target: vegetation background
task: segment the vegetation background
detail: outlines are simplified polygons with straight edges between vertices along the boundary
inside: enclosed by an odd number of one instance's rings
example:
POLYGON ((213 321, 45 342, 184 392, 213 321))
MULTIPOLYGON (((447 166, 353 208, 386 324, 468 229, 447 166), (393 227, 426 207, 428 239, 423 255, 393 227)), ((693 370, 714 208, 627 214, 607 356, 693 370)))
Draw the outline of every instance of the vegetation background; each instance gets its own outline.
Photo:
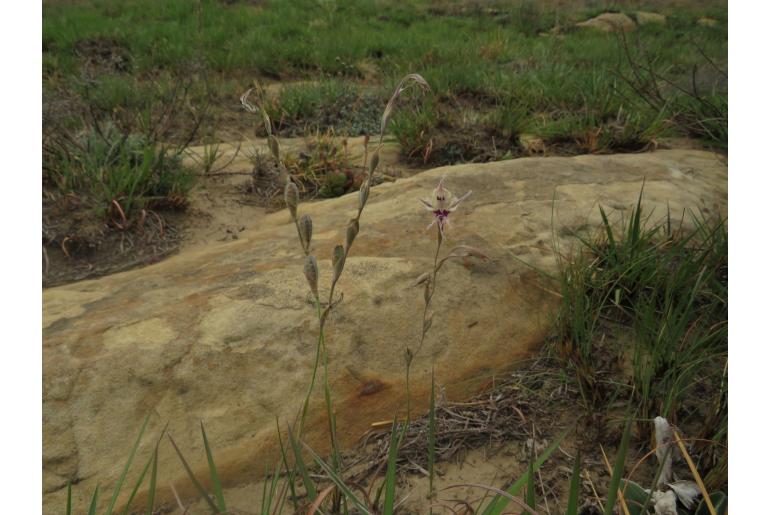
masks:
MULTIPOLYGON (((175 211, 184 211, 190 192, 217 160, 217 145, 254 133, 253 117, 244 116, 239 97, 257 80, 263 91, 259 106, 272 122, 256 128, 256 136, 283 138, 325 132, 331 149, 339 138, 379 133, 379 114, 400 78, 418 70, 433 90, 425 99, 404 95, 402 108, 392 116, 388 137, 399 143, 403 160, 417 167, 508 159, 531 154, 554 155, 642 151, 682 143, 727 152, 727 9, 723 2, 652 2, 308 1, 105 1, 43 3, 43 235, 45 267, 53 248, 66 256, 138 245, 137 234, 153 245, 172 242, 175 211), (635 30, 606 32, 579 27, 578 23, 608 11, 627 15, 635 30), (195 169, 182 162, 187 148, 196 143, 208 149, 195 169), (644 12, 665 14, 665 23, 645 22, 644 12)), ((635 446, 655 445, 644 434, 654 415, 663 414, 717 446, 727 442, 727 232, 723 220, 695 219, 695 231, 681 232, 673 224, 647 225, 641 201, 620 229, 606 224, 603 233, 585 242, 583 251, 564 258, 561 276, 548 278, 561 286, 563 301, 553 346, 546 349, 546 372, 573 378, 582 408, 592 415, 605 414, 619 401, 635 406, 635 446), (632 367, 612 369, 603 357, 615 340, 605 340, 631 328, 637 337, 623 352, 632 367), (691 407, 693 385, 711 400, 705 409, 691 407)), ((328 509, 393 510, 397 452, 410 424, 392 425, 383 495, 363 501, 345 487, 341 457, 333 454, 331 464, 315 458, 325 476, 317 486, 303 467, 300 440, 290 442, 295 461, 282 463, 289 482, 300 478, 309 503, 321 488, 332 483, 328 509)), ((337 180, 347 162, 318 171, 312 166, 292 168, 292 177, 315 194, 333 196, 369 185, 337 180)), ((726 454, 707 446, 697 449, 702 475, 710 490, 727 490, 726 454)), ((629 438, 623 435, 617 442, 618 461, 605 500, 611 510, 629 438)), ((209 450, 214 511, 224 512, 224 501, 209 450)), ((436 430, 435 409, 422 422, 436 430)), ((537 505, 534 487, 527 487, 529 506, 537 505)), ((511 495, 534 477, 534 465, 511 495)), ((290 168, 290 159, 273 152, 273 159, 290 168)), ((497 496, 486 508, 491 514, 501 502, 497 496)))

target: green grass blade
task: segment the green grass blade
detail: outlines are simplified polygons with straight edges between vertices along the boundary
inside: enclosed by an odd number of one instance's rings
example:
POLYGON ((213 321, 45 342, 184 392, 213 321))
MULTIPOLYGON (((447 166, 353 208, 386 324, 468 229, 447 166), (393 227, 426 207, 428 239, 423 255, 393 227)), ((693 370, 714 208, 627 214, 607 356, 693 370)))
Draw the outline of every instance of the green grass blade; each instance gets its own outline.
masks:
POLYGON ((372 505, 376 507, 377 506, 379 506, 380 499, 382 496, 382 491, 383 493, 385 487, 385 483, 383 482, 377 489, 372 505))
POLYGON ((227 511, 221 484, 213 458, 211 450, 204 427, 202 420, 200 423, 201 429, 210 475, 212 482, 214 491, 216 498, 219 511, 223 513, 227 511))
POLYGON ((128 471, 133 461, 141 439, 143 435, 149 420, 149 415, 147 415, 141 428, 139 433, 136 438, 128 459, 120 476, 109 505, 106 511, 106 515, 111 515, 117 500, 119 494, 128 471))
POLYGON ((354 494, 337 473, 327 464, 307 445, 303 443, 305 448, 313 458, 340 490, 345 497, 360 511, 364 514, 369 515, 372 513, 361 500, 357 498, 354 494))
POLYGON ((276 503, 275 498, 278 486, 278 482, 280 478, 280 472, 281 466, 280 462, 275 465, 269 491, 266 497, 267 498, 267 502, 263 510, 264 515, 269 515, 271 506, 276 503))
MULTIPOLYGON (((724 515, 727 511, 727 496, 721 491, 710 493, 711 500, 714 506, 715 512, 719 515, 724 515)), ((706 501, 701 500, 696 510, 695 515, 709 515, 709 511, 706 501)))
POLYGON ((579 449, 575 458, 575 462, 570 483, 570 488, 568 502, 566 511, 566 515, 578 515, 578 508, 580 485, 580 463, 581 459, 579 449))
POLYGON ((630 515, 638 515, 650 513, 648 509, 647 510, 648 503, 651 498, 652 490, 648 492, 635 482, 622 479, 620 485, 630 515))
POLYGON ((435 371, 432 371, 431 393, 429 410, 428 439, 428 461, 429 483, 429 499, 433 499, 434 486, 433 488, 435 470, 434 472, 435 462, 436 436, 435 397, 435 371))
POLYGON ((191 468, 169 433, 168 437, 181 462, 188 476, 196 489, 206 502, 215 514, 219 513, 218 506, 214 503, 209 495, 195 476, 191 468))
MULTIPOLYGON (((525 501, 527 505, 532 508, 536 508, 535 489, 534 476, 533 463, 533 459, 531 458, 528 465, 527 482, 526 494, 525 501)), ((527 515, 527 511, 523 511, 521 515, 527 515)))
POLYGON ((607 238, 608 250, 609 257, 611 258, 613 264, 617 262, 617 245, 615 241, 612 228, 609 222, 608 218, 604 210, 600 205, 600 213, 605 230, 607 238))
POLYGON ((398 451, 401 441, 407 426, 406 422, 401 431, 398 430, 397 417, 395 415, 392 427, 386 474, 385 481, 385 496, 383 510, 383 515, 392 515, 395 502, 396 466, 398 451))
POLYGON ((71 484, 72 483, 68 482, 67 487, 67 496, 66 511, 66 515, 71 515, 72 509, 72 495, 71 484))
POLYGON ((154 503, 156 490, 157 478, 158 447, 157 444, 153 456, 153 461, 150 481, 148 497, 147 511, 147 515, 153 515, 154 511, 154 503))
POLYGON ((606 515, 612 515, 617 497, 618 490, 625 466, 625 460, 631 433, 631 416, 627 421, 618 451, 609 486, 604 513, 606 515))
MULTIPOLYGON (((557 437, 554 441, 534 462, 532 467, 533 471, 537 471, 542 465, 560 445, 572 428, 568 428, 557 437)), ((500 515, 509 503, 509 500, 497 494, 484 511, 483 515, 500 515)), ((505 491, 515 497, 528 481, 529 472, 518 480, 505 491)))
MULTIPOLYGON (((264 515, 269 512, 269 504, 265 501, 267 501, 267 493, 268 481, 264 481, 263 487, 260 514, 264 515), (266 509, 267 504, 268 508, 266 509)), ((266 468, 265 474, 267 478, 267 466, 266 468)))
POLYGON ((629 238, 630 250, 633 254, 637 244, 640 240, 641 234, 641 211, 642 213, 641 204, 644 187, 644 179, 643 182, 637 202, 637 203, 632 215, 632 221, 629 227, 629 238))
POLYGON ((297 497, 294 485, 294 477, 295 473, 294 469, 290 468, 288 462, 286 449, 282 439, 278 420, 276 417, 276 429, 277 431, 283 464, 287 475, 287 481, 291 495, 294 512, 299 512, 299 505, 297 501, 297 497))
POLYGON ((150 466, 157 461, 157 450, 168 426, 168 423, 162 431, 156 443, 154 453, 151 455, 141 473, 128 499, 125 504, 122 515, 127 515, 129 511, 130 505, 139 489, 150 466))
POLYGON ((299 442, 292 432, 291 427, 288 428, 288 435, 289 441, 295 456, 295 463, 306 490, 306 493, 309 499, 315 499, 317 492, 314 482, 310 477, 302 455, 302 451, 299 442))
POLYGON ((95 515, 99 489, 99 486, 97 485, 94 491, 89 508, 88 513, 88 515, 95 515))
POLYGON ((127 515, 130 506, 149 469, 153 461, 153 456, 152 454, 143 468, 141 473, 134 486, 128 499, 125 503, 122 515, 127 515))
POLYGON ((333 406, 331 389, 329 382, 326 348, 324 347, 323 352, 324 380, 324 393, 325 403, 329 425, 329 431, 331 448, 332 464, 335 469, 339 470, 341 463, 341 457, 337 440, 336 423, 336 417, 333 406))

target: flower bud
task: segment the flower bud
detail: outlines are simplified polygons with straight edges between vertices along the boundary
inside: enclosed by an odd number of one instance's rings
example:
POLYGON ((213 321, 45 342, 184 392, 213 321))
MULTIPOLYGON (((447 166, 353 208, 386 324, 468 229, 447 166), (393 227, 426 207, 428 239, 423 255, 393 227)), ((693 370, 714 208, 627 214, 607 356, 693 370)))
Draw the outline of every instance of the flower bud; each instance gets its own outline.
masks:
POLYGON ((375 151, 370 160, 368 168, 368 172, 369 176, 375 171, 379 163, 379 152, 375 151))
POLYGON ((345 251, 342 245, 336 245, 333 251, 332 259, 333 269, 333 282, 337 281, 343 270, 345 262, 345 251))
POLYGON ((298 203, 299 201, 299 192, 297 187, 292 181, 288 179, 284 191, 284 196, 285 202, 289 210, 292 217, 292 220, 296 220, 298 203))
POLYGON ((318 269, 316 260, 314 256, 308 255, 306 258, 304 268, 304 273, 311 291, 316 299, 318 298, 318 269))
POLYGON ((302 245, 305 250, 309 252, 312 235, 312 218, 308 215, 303 215, 300 219, 298 225, 299 233, 302 245))
POLYGON ((359 231, 359 223, 357 219, 351 219, 348 225, 346 235, 346 245, 349 250, 352 244, 356 237, 359 231))
POLYGON ((414 284, 414 286, 418 286, 425 283, 430 281, 431 276, 431 272, 425 272, 418 277, 414 284))
POLYGON ((367 178, 363 183, 360 189, 359 194, 359 210, 363 210, 364 207, 368 199, 370 187, 369 185, 369 181, 367 178))
POLYGON ((408 368, 410 366, 413 359, 414 355, 411 349, 407 348, 405 351, 405 361, 408 368))
POLYGON ((473 257, 486 261, 490 259, 488 255, 487 255, 479 249, 469 246, 463 245, 459 245, 453 249, 450 253, 448 257, 473 257))
POLYGON ((380 134, 380 143, 382 140, 384 135, 392 113, 395 103, 397 97, 401 92, 397 89, 396 91, 389 101, 385 108, 381 119, 380 134))

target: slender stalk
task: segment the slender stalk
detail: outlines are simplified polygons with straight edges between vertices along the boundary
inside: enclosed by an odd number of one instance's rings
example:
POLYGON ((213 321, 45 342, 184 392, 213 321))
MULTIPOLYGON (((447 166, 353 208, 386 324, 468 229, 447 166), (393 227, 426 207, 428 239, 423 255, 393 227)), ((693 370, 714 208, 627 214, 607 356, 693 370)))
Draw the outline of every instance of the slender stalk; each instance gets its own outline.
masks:
MULTIPOLYGON (((435 290, 437 273, 443 264, 443 260, 440 264, 438 258, 441 246, 443 242, 443 236, 437 223, 437 240, 436 251, 434 257, 434 262, 432 276, 430 284, 430 291, 425 303, 423 315, 423 323, 427 318, 428 310, 430 306, 435 290)), ((416 353, 419 353, 422 347, 427 331, 428 330, 423 330, 421 336, 419 344, 416 353)))
MULTIPOLYGON (((322 349, 323 347, 325 350, 323 326, 321 323, 317 343, 315 360, 311 377, 311 381, 303 404, 299 421, 298 432, 298 439, 302 436, 311 394, 313 390, 315 382, 322 349)), ((316 298, 316 305, 317 315, 321 320, 321 309, 319 300, 316 298)))
MULTIPOLYGON (((322 309, 318 291, 318 270, 315 257, 311 253, 312 221, 309 216, 298 217, 297 210, 299 199, 299 193, 292 181, 281 158, 280 146, 277 139, 273 134, 271 121, 265 110, 261 109, 262 116, 268 136, 270 150, 278 164, 282 174, 286 178, 285 199, 290 212, 304 253, 306 257, 305 274, 314 296, 316 312, 319 325, 315 359, 310 383, 302 407, 295 420, 295 426, 298 426, 297 439, 301 439, 304 431, 304 426, 321 359, 323 356, 323 374, 324 392, 332 450, 332 469, 337 473, 342 465, 336 435, 336 423, 332 401, 328 370, 328 354, 325 345, 325 324, 329 314, 342 297, 335 303, 334 296, 336 285, 342 273, 352 245, 359 231, 359 222, 371 188, 373 175, 379 163, 379 152, 383 145, 384 133, 397 98, 411 85, 416 85, 425 90, 430 89, 424 79, 416 74, 410 74, 400 82, 384 111, 381 122, 379 143, 369 163, 365 180, 360 189, 358 207, 355 217, 348 223, 345 245, 335 247, 332 260, 334 270, 326 306, 322 309)), ((342 498, 343 490, 340 485, 332 495, 332 511, 338 513, 342 507, 347 514, 347 502, 342 498)), ((256 114, 260 109, 248 102, 248 96, 253 89, 249 89, 241 98, 241 102, 245 109, 256 114)), ((434 262, 434 279, 439 266, 437 262, 440 245, 439 241, 434 262)), ((368 145, 365 149, 365 163, 368 152, 368 145)), ((424 326, 420 347, 424 338, 424 326)), ((424 317, 428 314, 426 305, 424 317)), ((407 369, 407 389, 409 382, 407 369)))
POLYGON ((414 354, 407 346, 406 357, 406 372, 407 416, 407 424, 411 417, 411 402, 410 379, 410 371, 412 361, 421 350, 427 333, 430 328, 428 324, 428 313, 435 290, 437 274, 444 262, 438 260, 443 240, 443 236, 439 226, 437 223, 437 241, 432 273, 431 279, 427 285, 427 292, 425 296, 425 301, 422 319, 422 324, 420 340, 414 354))

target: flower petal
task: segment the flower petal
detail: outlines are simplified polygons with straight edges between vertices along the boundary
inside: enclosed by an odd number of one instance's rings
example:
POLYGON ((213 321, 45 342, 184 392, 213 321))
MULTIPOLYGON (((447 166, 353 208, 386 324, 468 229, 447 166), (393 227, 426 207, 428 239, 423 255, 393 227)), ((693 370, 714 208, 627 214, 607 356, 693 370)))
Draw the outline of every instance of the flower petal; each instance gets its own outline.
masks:
POLYGON ((428 201, 424 199, 420 198, 418 198, 418 202, 419 200, 428 210, 433 211, 433 207, 431 203, 428 201))
POLYGON ((452 200, 448 209, 451 210, 455 210, 458 205, 472 193, 472 191, 468 191, 467 193, 460 197, 456 198, 452 200))

